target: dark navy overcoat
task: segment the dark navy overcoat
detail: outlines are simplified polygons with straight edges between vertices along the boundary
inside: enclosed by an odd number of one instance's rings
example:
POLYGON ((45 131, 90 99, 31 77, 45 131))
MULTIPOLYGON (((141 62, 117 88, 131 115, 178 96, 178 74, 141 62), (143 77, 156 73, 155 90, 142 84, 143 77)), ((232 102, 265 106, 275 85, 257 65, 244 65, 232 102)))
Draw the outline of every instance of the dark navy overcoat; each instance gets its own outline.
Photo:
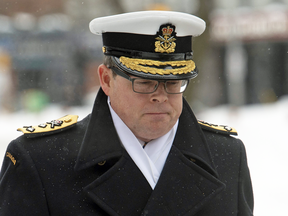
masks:
POLYGON ((173 144, 156 187, 153 191, 145 178, 128 154, 122 147, 113 123, 107 103, 107 97, 100 88, 91 114, 68 129, 58 133, 46 134, 32 138, 28 138, 24 135, 11 142, 7 149, 0 175, 0 216, 7 216, 73 216, 104 216, 108 215, 119 216, 223 216, 248 216, 253 215, 253 196, 249 170, 247 165, 245 149, 241 141, 229 135, 202 129, 185 100, 183 102, 183 111, 180 117, 178 130, 173 144))

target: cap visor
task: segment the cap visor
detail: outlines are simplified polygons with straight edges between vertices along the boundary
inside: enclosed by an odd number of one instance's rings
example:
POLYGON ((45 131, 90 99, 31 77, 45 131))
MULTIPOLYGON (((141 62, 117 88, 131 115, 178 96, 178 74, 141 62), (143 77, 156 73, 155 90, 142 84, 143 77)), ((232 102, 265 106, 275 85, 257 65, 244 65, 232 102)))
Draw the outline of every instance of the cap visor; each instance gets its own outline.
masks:
POLYGON ((190 60, 170 61, 158 61, 147 59, 143 59, 129 58, 123 56, 119 58, 111 55, 113 61, 118 68, 126 72, 135 76, 140 77, 147 79, 164 80, 174 80, 187 79, 191 79, 195 78, 198 74, 197 68, 195 65, 194 61, 190 60))

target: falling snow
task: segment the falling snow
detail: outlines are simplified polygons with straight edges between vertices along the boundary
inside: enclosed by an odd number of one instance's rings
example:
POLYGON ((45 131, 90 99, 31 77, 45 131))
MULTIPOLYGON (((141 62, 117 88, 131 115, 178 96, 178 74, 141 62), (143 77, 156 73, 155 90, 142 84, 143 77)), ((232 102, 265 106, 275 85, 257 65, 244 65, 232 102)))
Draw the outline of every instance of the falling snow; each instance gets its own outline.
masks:
MULTIPOLYGON (((272 215, 283 216, 287 214, 286 205, 288 190, 288 176, 286 171, 288 164, 287 158, 288 146, 287 136, 288 128, 288 97, 279 100, 278 102, 264 105, 251 105, 238 108, 233 108, 226 106, 219 107, 207 110, 196 115, 200 119, 212 123, 233 126, 238 132, 238 137, 245 143, 254 191, 255 207, 255 216, 270 216, 272 215)), ((40 123, 50 121, 61 117, 67 114, 78 114, 80 119, 84 118, 91 111, 91 107, 73 108, 64 110, 58 107, 51 107, 37 114, 21 112, 10 114, 6 114, 0 113, 1 124, 0 125, 1 135, 0 154, 3 159, 7 145, 10 141, 21 134, 16 129, 25 125, 37 125, 40 123)), ((2 163, 2 158, 0 164, 2 163)))

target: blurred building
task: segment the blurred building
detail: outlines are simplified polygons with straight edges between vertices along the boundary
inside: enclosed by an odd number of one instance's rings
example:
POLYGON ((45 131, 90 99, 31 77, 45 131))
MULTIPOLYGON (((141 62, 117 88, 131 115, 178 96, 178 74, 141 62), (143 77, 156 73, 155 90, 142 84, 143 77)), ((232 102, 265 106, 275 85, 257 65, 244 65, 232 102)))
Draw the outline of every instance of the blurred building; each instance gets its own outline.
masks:
POLYGON ((39 100, 38 107, 44 106, 46 102, 70 106, 83 104, 83 95, 95 90, 98 83, 96 72, 98 66, 102 60, 101 47, 101 37, 96 37, 89 32, 88 25, 89 21, 96 17, 126 12, 151 9, 180 11, 198 15, 207 21, 207 30, 204 35, 196 39, 194 45, 195 55, 200 71, 199 78, 193 82, 191 92, 195 92, 193 98, 187 97, 190 102, 207 106, 212 106, 229 103, 237 106, 252 103, 271 102, 288 93, 287 83, 288 79, 288 47, 287 42, 288 24, 288 0, 213 0, 140 0, 52 0, 48 2, 44 0, 27 0, 21 1, 1 0, 0 5, 0 48, 6 52, 11 59, 9 77, 13 90, 9 90, 9 103, 13 110, 27 108, 27 98, 35 98, 31 101, 39 100), (47 100, 40 100, 44 94, 47 100))
POLYGON ((213 68, 218 68, 213 72, 217 74, 214 78, 214 82, 223 87, 220 93, 223 96, 217 101, 213 101, 210 105, 221 103, 228 103, 236 106, 241 105, 255 103, 265 103, 275 101, 281 97, 288 94, 288 0, 248 0, 217 0, 215 9, 210 15, 211 26, 209 28, 214 59, 213 68))

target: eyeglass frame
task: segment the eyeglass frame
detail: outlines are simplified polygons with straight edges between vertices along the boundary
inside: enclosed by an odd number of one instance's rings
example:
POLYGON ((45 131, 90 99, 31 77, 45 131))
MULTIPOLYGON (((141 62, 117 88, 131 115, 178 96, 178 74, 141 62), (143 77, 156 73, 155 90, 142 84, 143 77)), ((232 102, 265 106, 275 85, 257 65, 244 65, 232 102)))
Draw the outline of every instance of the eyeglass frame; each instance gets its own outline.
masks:
POLYGON ((177 93, 173 93, 167 92, 166 86, 166 82, 172 80, 154 80, 158 82, 156 86, 152 92, 138 92, 134 90, 134 80, 141 79, 151 80, 152 79, 142 78, 132 78, 126 73, 117 67, 113 66, 108 66, 109 70, 110 69, 118 75, 132 82, 132 89, 135 93, 144 94, 149 94, 153 93, 158 89, 160 82, 163 82, 164 84, 164 88, 166 93, 169 94, 181 94, 185 92, 190 81, 189 79, 182 79, 188 82, 187 83, 187 84, 184 91, 182 92, 177 93))

